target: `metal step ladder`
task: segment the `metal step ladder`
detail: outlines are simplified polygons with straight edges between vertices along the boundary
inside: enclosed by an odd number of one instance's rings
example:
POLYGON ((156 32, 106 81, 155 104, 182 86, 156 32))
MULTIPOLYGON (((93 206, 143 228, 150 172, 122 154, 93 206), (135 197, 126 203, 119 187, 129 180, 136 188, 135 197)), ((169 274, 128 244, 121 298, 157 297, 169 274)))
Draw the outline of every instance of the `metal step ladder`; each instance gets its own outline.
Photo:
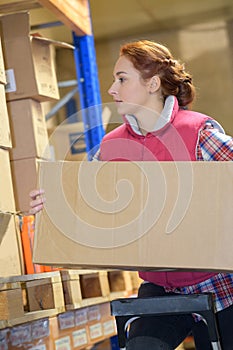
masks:
POLYGON ((141 298, 127 298, 117 299, 110 302, 111 309, 111 313, 115 318, 117 327, 118 339, 120 349, 124 349, 126 345, 127 331, 128 326, 135 318, 140 317, 166 315, 187 314, 191 314, 193 313, 201 316, 207 325, 213 350, 221 350, 220 340, 215 315, 215 309, 212 295, 208 293, 209 294, 179 295, 175 295, 153 297, 141 298))

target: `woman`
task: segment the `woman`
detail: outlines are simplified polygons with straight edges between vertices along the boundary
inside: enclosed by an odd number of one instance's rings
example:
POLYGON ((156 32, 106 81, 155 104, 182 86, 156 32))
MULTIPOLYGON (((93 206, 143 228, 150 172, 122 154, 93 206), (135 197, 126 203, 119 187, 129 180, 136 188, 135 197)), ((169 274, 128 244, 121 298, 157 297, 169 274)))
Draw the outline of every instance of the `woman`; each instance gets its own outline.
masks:
MULTIPOLYGON (((114 68, 114 81, 109 91, 116 104, 118 113, 122 115, 124 120, 123 124, 109 133, 103 138, 100 149, 96 158, 105 161, 117 160, 140 161, 177 161, 181 160, 204 161, 228 161, 233 160, 233 139, 225 134, 223 128, 209 116, 188 110, 195 97, 195 88, 192 82, 192 77, 185 70, 184 66, 179 61, 175 60, 169 50, 162 45, 151 41, 143 40, 126 44, 121 47, 119 57, 114 68)), ((233 342, 231 326, 233 322, 233 274, 201 272, 140 272, 140 276, 145 282, 139 287, 138 297, 149 297, 177 293, 186 294, 212 292, 214 296, 217 312, 217 317, 223 350, 231 350, 233 342)), ((132 322, 130 329, 127 350, 152 349, 174 349, 192 332, 197 350, 207 350, 212 349, 207 328, 203 321, 191 315, 181 316, 166 316, 141 318, 132 322)), ((37 213, 43 206, 44 197, 40 195, 40 191, 36 190, 31 193, 31 214, 37 213)))

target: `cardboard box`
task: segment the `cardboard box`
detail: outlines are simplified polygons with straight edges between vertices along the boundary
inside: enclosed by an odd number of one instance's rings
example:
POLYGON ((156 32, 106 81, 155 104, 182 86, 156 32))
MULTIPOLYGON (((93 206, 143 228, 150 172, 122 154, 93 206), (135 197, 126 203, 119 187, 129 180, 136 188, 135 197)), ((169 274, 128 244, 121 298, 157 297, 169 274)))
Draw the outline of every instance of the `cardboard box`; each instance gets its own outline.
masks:
MULTIPOLYGON (((86 145, 84 130, 84 122, 77 122, 73 123, 66 120, 59 125, 52 128, 48 129, 49 137, 49 142, 53 147, 55 160, 63 160, 76 161, 87 160, 86 145)), ((108 106, 104 106, 102 113, 102 124, 104 129, 106 130, 112 113, 108 106)), ((96 107, 92 106, 89 111, 93 115, 95 112, 96 107)), ((81 119, 81 114, 78 118, 81 119)))
POLYGON ((43 211, 39 213, 36 219, 36 234, 34 248, 34 263, 76 268, 114 268, 126 270, 148 270, 175 269, 233 271, 232 248, 232 228, 233 222, 232 207, 233 185, 232 179, 233 169, 233 162, 52 162, 39 162, 39 187, 45 189, 46 201, 43 211))
POLYGON ((5 92, 5 87, 4 85, 0 83, 0 147, 8 148, 12 147, 11 135, 9 121, 7 108, 5 92))
POLYGON ((83 160, 87 158, 83 122, 76 122, 78 123, 63 124, 59 125, 52 129, 48 130, 49 136, 49 142, 52 147, 53 145, 55 160, 65 160, 74 161, 83 160))
POLYGON ((3 55, 2 48, 2 40, 0 36, 0 83, 2 84, 6 84, 6 80, 5 67, 3 55))
POLYGON ((13 187, 11 169, 10 164, 9 151, 4 149, 0 149, 0 167, 1 171, 0 180, 0 211, 14 213, 15 211, 15 203, 13 187))
POLYGON ((4 277, 20 275, 24 274, 24 265, 22 257, 22 247, 21 243, 19 229, 19 225, 17 228, 17 218, 12 214, 5 233, 1 243, 0 244, 0 277, 4 277))
POLYGON ((41 103, 37 101, 30 99, 26 99, 22 100, 12 101, 7 103, 8 110, 11 129, 12 140, 12 144, 13 148, 10 150, 10 154, 11 160, 38 157, 46 160, 50 159, 51 155, 50 152, 48 135, 45 118, 42 111, 41 103))
POLYGON ((25 12, 19 12, 0 17, 0 22, 2 27, 3 45, 3 50, 5 62, 7 84, 6 87, 6 93, 7 101, 28 98, 32 98, 40 101, 59 100, 59 92, 57 83, 54 48, 57 46, 67 47, 71 48, 72 46, 67 44, 58 42, 37 36, 30 35, 30 28, 29 13, 25 12))
POLYGON ((10 162, 11 166, 13 185, 15 196, 15 200, 16 210, 21 212, 27 214, 30 208, 29 205, 30 199, 29 195, 30 191, 36 188, 37 178, 37 158, 26 158, 28 159, 15 160, 10 162))

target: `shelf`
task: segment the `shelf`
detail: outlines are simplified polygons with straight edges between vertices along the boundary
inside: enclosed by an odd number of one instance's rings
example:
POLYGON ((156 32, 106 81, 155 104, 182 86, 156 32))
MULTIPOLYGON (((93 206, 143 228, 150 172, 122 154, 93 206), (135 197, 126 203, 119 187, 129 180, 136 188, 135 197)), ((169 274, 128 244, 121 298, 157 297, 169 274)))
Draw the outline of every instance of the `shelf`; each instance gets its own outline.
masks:
MULTIPOLYGON (((68 28, 73 31, 78 35, 91 35, 92 33, 91 19, 90 17, 89 4, 88 0, 73 0, 72 2, 68 0, 59 1, 57 0, 20 0, 16 1, 2 0, 0 2, 0 13, 3 14, 22 11, 29 11, 35 9, 42 8, 46 8, 62 22, 68 28)), ((43 22, 44 20, 43 16, 42 18, 43 22)))

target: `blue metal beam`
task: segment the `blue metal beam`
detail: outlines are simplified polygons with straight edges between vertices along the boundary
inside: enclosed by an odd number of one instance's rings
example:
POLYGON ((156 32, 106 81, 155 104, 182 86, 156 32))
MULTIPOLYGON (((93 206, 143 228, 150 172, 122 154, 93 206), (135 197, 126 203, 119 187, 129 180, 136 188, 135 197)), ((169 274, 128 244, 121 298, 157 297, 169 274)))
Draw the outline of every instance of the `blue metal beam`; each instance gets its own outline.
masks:
POLYGON ((74 51, 74 55, 77 77, 80 104, 84 128, 86 147, 89 161, 91 160, 98 148, 104 134, 104 131, 102 121, 102 108, 98 74, 94 42, 94 37, 91 35, 78 36, 73 32, 74 51))

